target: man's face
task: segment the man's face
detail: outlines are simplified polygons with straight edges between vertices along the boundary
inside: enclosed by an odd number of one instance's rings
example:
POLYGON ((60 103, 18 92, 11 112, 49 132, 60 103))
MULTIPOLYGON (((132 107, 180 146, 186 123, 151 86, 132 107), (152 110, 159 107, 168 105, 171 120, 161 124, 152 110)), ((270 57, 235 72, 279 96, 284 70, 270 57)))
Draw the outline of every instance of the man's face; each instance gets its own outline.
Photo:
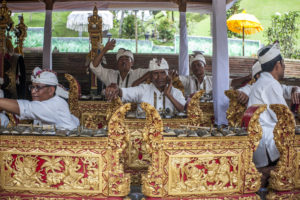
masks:
POLYGON ((55 88, 56 87, 43 84, 37 83, 32 83, 32 85, 30 87, 32 98, 33 101, 42 101, 47 100, 54 96, 55 90, 55 88))
POLYGON ((122 56, 118 59, 117 66, 119 71, 129 71, 132 66, 133 66, 133 62, 131 58, 127 56, 122 56))
POLYGON ((280 80, 284 78, 285 64, 283 58, 282 60, 277 62, 277 64, 281 65, 280 66, 278 71, 278 75, 279 79, 280 80))
POLYGON ((156 71, 152 71, 152 82, 158 89, 162 89, 166 86, 167 82, 167 75, 165 70, 154 70, 156 71))
POLYGON ((191 66, 192 71, 194 75, 198 78, 203 78, 204 76, 205 71, 204 70, 204 65, 201 61, 197 60, 193 62, 191 66))

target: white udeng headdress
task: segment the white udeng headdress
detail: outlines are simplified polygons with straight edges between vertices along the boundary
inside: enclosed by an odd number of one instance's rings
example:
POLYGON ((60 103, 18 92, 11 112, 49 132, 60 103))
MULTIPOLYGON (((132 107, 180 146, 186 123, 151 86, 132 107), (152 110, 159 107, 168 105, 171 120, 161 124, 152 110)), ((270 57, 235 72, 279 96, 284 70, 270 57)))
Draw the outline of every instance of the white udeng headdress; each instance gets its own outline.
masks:
POLYGON ((167 61, 163 58, 160 60, 156 58, 152 58, 154 59, 150 60, 149 65, 149 71, 162 70, 168 70, 169 68, 167 61))
POLYGON ((206 62, 204 57, 203 54, 199 53, 195 55, 192 55, 190 58, 190 67, 191 67, 193 62, 196 61, 200 61, 204 63, 205 66, 206 64, 206 62))
POLYGON ((48 85, 52 85, 54 86, 58 85, 58 80, 55 72, 51 70, 45 69, 42 70, 41 68, 37 67, 35 67, 32 73, 31 77, 31 81, 35 83, 39 83, 48 85))
POLYGON ((123 56, 127 56, 131 58, 132 60, 133 61, 134 61, 134 57, 132 52, 129 50, 123 49, 125 48, 120 48, 117 53, 116 58, 118 62, 119 58, 123 56))
POLYGON ((252 78, 254 78, 254 76, 258 73, 262 71, 261 64, 260 65, 259 61, 255 62, 255 63, 252 67, 252 78))
POLYGON ((258 56, 258 61, 259 59, 260 64, 262 64, 262 65, 270 61, 276 57, 281 54, 280 51, 279 43, 277 42, 272 45, 269 45, 258 50, 257 54, 258 56), (264 55, 260 56, 259 55, 264 49, 267 49, 265 48, 269 48, 269 49, 264 55))

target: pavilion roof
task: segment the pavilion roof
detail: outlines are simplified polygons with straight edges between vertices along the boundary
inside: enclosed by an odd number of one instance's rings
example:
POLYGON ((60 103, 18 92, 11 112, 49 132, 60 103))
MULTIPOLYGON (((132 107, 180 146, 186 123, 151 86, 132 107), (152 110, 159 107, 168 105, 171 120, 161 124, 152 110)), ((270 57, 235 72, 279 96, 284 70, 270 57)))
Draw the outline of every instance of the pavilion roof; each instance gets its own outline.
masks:
MULTIPOLYGON (((179 11, 179 4, 182 4, 182 2, 186 2, 186 11, 191 12, 206 13, 210 13, 212 10, 212 0, 103 0, 99 1, 85 0, 56 0, 54 4, 53 11, 86 10, 93 10, 93 7, 96 5, 99 10, 166 10, 179 11)), ((7 3, 8 8, 14 12, 22 12, 45 11, 45 6, 43 0, 8 0, 7 3)), ((231 5, 237 0, 226 0, 227 8, 231 7, 231 5)))

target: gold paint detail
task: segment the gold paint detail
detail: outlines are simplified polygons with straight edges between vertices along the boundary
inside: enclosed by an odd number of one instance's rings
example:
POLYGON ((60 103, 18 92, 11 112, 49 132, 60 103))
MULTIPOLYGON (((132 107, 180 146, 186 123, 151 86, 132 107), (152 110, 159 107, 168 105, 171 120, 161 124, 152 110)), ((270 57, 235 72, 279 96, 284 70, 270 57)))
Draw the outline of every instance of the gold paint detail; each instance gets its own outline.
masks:
POLYGON ((275 113, 277 117, 277 122, 273 132, 274 136, 275 143, 280 153, 280 157, 274 170, 271 171, 270 176, 269 183, 271 188, 278 191, 283 191, 290 190, 295 188, 295 176, 299 178, 298 173, 296 175, 296 171, 299 171, 299 164, 296 163, 296 153, 294 147, 293 149, 295 138, 295 120, 293 114, 286 105, 279 104, 271 104, 270 107, 275 113))
POLYGON ((126 113, 130 108, 132 104, 128 103, 118 108, 111 118, 108 124, 108 129, 109 141, 108 139, 110 156, 109 160, 111 166, 111 170, 109 172, 109 179, 113 181, 109 181, 109 193, 114 196, 126 196, 130 191, 130 175, 124 173, 124 157, 119 155, 124 155, 124 151, 128 146, 129 136, 129 132, 127 127, 124 123, 126 113))
POLYGON ((20 19, 19 23, 15 28, 15 35, 17 39, 16 38, 16 43, 17 47, 14 50, 15 53, 20 54, 24 56, 23 51, 23 43, 25 39, 27 36, 27 29, 28 29, 26 25, 25 26, 24 21, 23 14, 18 18, 20 19))
POLYGON ((238 102, 238 91, 234 90, 227 90, 226 92, 225 90, 225 94, 229 99, 229 108, 228 108, 226 113, 227 115, 228 125, 232 127, 240 127, 243 115, 246 109, 246 106, 238 102))
POLYGON ((187 114, 189 122, 189 125, 196 126, 201 126, 203 122, 203 112, 200 107, 200 98, 204 93, 206 91, 202 90, 199 90, 201 91, 196 92, 193 96, 188 105, 187 110, 187 114))
POLYGON ((68 102, 70 110, 70 111, 72 114, 80 119, 81 115, 81 112, 80 112, 78 100, 80 96, 79 92, 80 90, 80 86, 78 82, 73 76, 69 74, 64 74, 65 78, 68 80, 69 84, 69 89, 70 87, 69 94, 68 102))

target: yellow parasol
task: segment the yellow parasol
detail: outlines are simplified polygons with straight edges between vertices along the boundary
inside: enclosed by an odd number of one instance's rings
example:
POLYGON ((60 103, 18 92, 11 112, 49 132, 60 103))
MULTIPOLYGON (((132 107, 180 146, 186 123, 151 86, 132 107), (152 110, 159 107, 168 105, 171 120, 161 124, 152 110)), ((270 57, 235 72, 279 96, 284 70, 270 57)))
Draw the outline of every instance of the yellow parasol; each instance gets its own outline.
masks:
POLYGON ((243 36, 243 57, 244 55, 244 34, 250 35, 261 31, 263 30, 263 27, 255 16, 250 14, 247 14, 245 10, 241 13, 232 15, 227 21, 227 26, 230 31, 241 34, 242 32, 243 36))

